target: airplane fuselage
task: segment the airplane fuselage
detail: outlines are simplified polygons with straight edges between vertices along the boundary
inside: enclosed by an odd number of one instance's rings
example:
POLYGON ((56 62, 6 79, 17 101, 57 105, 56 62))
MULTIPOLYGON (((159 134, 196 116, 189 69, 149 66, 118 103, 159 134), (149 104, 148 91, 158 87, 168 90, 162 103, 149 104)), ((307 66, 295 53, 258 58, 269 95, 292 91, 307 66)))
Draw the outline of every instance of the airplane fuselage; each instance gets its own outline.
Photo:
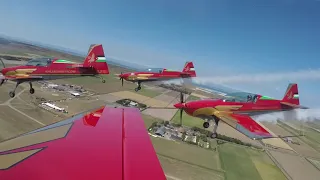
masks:
POLYGON ((252 115, 262 114, 281 111, 286 111, 294 109, 292 108, 284 105, 280 103, 282 101, 280 100, 265 100, 257 102, 223 102, 223 100, 219 99, 217 100, 202 100, 185 103, 186 108, 184 109, 186 113, 192 116, 198 117, 203 116, 212 116, 214 113, 214 111, 240 113, 252 115))
POLYGON ((121 75, 121 77, 128 81, 134 82, 155 81, 167 80, 181 78, 186 78, 191 77, 191 75, 177 71, 164 71, 160 73, 148 72, 142 72, 126 73, 121 75))

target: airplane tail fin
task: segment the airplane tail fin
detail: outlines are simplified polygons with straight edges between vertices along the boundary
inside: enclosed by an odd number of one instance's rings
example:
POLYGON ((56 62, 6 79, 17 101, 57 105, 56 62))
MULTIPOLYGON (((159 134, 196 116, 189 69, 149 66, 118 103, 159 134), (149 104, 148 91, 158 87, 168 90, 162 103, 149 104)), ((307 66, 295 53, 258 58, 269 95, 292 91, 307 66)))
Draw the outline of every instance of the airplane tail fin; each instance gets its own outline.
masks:
POLYGON ((289 84, 285 94, 282 100, 282 102, 287 103, 289 103, 295 105, 300 105, 299 98, 298 89, 298 85, 294 83, 295 84, 291 83, 293 84, 289 84))
POLYGON ((94 44, 92 45, 91 45, 88 51, 88 54, 84 61, 83 66, 86 67, 93 67, 98 73, 99 74, 109 74, 109 70, 108 66, 104 52, 102 44, 94 44))
POLYGON ((190 74, 191 77, 196 77, 196 74, 195 69, 193 63, 194 62, 186 62, 182 72, 190 74))

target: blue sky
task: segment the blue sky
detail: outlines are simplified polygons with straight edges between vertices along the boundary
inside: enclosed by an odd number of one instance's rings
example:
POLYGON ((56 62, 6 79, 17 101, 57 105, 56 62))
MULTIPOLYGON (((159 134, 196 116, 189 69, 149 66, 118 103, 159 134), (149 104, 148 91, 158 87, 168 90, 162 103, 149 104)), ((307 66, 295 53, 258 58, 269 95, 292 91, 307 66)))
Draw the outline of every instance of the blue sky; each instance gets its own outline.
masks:
POLYGON ((320 98, 318 94, 320 75, 320 1, 316 0, 203 0, 192 1, 180 0, 163 0, 159 1, 143 0, 83 0, 79 1, 69 0, 57 0, 50 2, 38 0, 3 0, 0 7, 0 33, 7 35, 59 46, 66 47, 79 51, 86 52, 89 45, 93 43, 103 43, 107 56, 156 67, 164 67, 181 69, 185 61, 190 60, 194 61, 198 75, 196 81, 207 84, 218 83, 241 90, 265 94, 281 99, 289 82, 298 82, 299 86, 301 103, 310 106, 318 106, 317 102, 320 98))

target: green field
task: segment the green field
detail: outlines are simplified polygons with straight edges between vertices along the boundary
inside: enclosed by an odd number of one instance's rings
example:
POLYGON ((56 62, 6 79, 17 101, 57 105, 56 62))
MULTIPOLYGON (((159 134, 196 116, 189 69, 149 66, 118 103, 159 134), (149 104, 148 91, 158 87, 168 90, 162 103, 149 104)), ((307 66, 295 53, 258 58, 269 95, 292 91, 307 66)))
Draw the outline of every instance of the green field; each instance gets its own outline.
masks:
POLYGON ((318 147, 320 147, 320 132, 319 132, 311 128, 318 128, 315 124, 317 123, 314 123, 312 124, 299 121, 291 121, 287 123, 290 123, 299 129, 294 132, 300 133, 300 131, 304 133, 305 137, 314 143, 318 144, 318 147))
POLYGON ((161 93, 151 90, 147 89, 142 87, 141 90, 140 90, 137 92, 134 91, 135 86, 129 89, 128 90, 141 95, 153 98, 154 97, 160 95, 161 93))
POLYGON ((158 121, 159 122, 164 121, 159 119, 158 119, 148 115, 142 114, 142 117, 144 121, 146 128, 149 128, 153 122, 157 122, 158 121))
POLYGON ((190 95, 187 99, 187 101, 193 101, 200 100, 200 98, 196 96, 190 95))
MULTIPOLYGON (((302 141, 310 146, 319 152, 320 152, 320 145, 318 137, 319 139, 320 137, 320 133, 312 129, 305 127, 303 129, 304 136, 296 137, 298 138, 302 141)), ((302 131, 295 129, 287 124, 283 122, 278 122, 278 125, 289 132, 295 135, 300 135, 302 131)))
POLYGON ((182 142, 173 141, 160 138, 151 137, 152 142, 157 154, 165 157, 173 159, 178 160, 185 163, 207 169, 215 171, 218 173, 223 174, 223 171, 221 171, 219 160, 219 156, 218 153, 211 150, 209 150, 192 145, 182 142))
MULTIPOLYGON (((194 127, 194 126, 196 127, 203 128, 203 120, 199 118, 193 117, 184 112, 183 111, 182 118, 182 125, 190 127, 194 127)), ((171 122, 178 124, 180 124, 180 113, 178 110, 171 120, 171 122)))
POLYGON ((277 180, 286 179, 282 173, 263 152, 256 151, 248 148, 233 145, 226 143, 218 147, 220 156, 221 164, 222 168, 226 171, 225 175, 225 179, 230 180, 246 179, 247 180, 277 180))
POLYGON ((160 93, 158 92, 143 88, 140 91, 136 92, 134 90, 134 88, 138 86, 137 85, 132 83, 124 82, 124 86, 122 88, 121 83, 121 81, 112 74, 108 75, 103 75, 103 77, 106 81, 107 82, 102 84, 101 79, 93 77, 80 77, 64 79, 60 80, 56 80, 58 84, 59 83, 69 83, 83 86, 85 88, 93 90, 94 92, 101 93, 107 93, 119 91, 125 91, 125 90, 129 91, 142 95, 153 98, 154 97, 160 95, 160 93))
MULTIPOLYGON (((182 118, 182 125, 190 127, 194 127, 194 126, 199 128, 203 128, 203 120, 199 118, 193 117, 184 112, 183 111, 182 118)), ((178 110, 177 112, 173 117, 171 120, 171 122, 178 124, 180 124, 180 113, 178 110)), ((187 103, 189 101, 200 100, 200 98, 195 96, 190 95, 187 99, 187 103)))

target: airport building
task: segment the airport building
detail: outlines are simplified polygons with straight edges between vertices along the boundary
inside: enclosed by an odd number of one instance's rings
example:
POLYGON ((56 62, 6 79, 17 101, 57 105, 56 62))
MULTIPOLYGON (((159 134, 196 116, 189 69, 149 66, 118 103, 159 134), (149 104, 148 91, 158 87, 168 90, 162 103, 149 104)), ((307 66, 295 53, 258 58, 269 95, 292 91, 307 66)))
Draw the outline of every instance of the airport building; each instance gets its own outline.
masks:
POLYGON ((50 108, 53 109, 60 111, 64 111, 66 109, 62 108, 61 108, 53 104, 45 102, 46 103, 41 103, 41 104, 50 108))

